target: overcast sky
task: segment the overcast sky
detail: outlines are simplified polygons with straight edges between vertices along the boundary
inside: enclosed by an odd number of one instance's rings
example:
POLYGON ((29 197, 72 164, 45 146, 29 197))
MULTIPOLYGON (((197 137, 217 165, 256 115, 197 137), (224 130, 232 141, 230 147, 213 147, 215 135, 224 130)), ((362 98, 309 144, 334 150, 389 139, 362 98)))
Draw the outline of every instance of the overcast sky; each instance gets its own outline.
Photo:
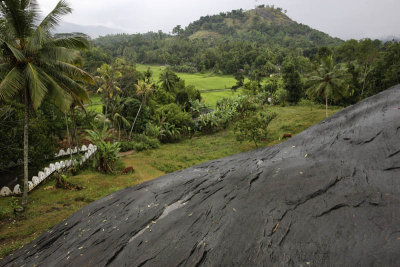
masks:
MULTIPOLYGON (((70 5, 74 9, 73 14, 69 15, 64 18, 68 22, 85 25, 101 25, 119 29, 125 32, 132 33, 162 30, 169 33, 175 25, 187 26, 190 22, 197 20, 200 16, 216 14, 220 12, 239 8, 250 9, 256 5, 256 0, 69 0, 70 5)), ((344 39, 354 38, 359 39, 367 37, 378 38, 393 35, 400 36, 400 0, 268 0, 258 0, 257 4, 268 4, 278 6, 288 11, 287 15, 296 21, 305 24, 334 36, 344 39)), ((43 11, 47 13, 55 6, 58 0, 38 0, 43 11)))

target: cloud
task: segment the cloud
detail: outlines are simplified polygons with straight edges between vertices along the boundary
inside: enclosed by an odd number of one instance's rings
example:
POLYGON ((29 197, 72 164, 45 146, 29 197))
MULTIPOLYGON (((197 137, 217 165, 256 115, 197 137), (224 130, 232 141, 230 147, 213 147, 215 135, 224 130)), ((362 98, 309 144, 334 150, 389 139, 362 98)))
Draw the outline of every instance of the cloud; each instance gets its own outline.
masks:
MULTIPOLYGON (((215 14, 241 8, 250 9, 255 6, 255 0, 152 0, 145 1, 141 0, 68 0, 74 10, 73 14, 66 16, 65 20, 72 23, 87 25, 101 25, 119 29, 126 32, 132 33, 162 30, 169 33, 175 25, 186 26, 201 16, 215 14)), ((273 4, 288 10, 288 15, 296 21, 344 39, 354 38, 358 39, 366 37, 376 38, 391 35, 400 35, 400 17, 397 13, 400 8, 400 0, 337 0, 333 1, 317 0, 258 0, 257 4, 273 4)), ((37 0, 46 14, 55 6, 58 0, 37 0)))

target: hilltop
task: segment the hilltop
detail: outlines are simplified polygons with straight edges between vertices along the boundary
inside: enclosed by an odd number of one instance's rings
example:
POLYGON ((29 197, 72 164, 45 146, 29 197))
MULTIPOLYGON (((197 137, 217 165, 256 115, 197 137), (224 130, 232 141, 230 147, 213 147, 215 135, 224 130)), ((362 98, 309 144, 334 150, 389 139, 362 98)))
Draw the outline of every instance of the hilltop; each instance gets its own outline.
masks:
POLYGON ((216 15, 202 17, 198 20, 190 24, 180 34, 190 39, 225 38, 229 37, 243 39, 252 39, 264 43, 276 43, 280 41, 282 46, 291 45, 296 41, 300 41, 300 46, 306 47, 319 46, 336 45, 342 42, 340 39, 331 37, 327 34, 313 29, 308 26, 298 23, 289 18, 281 8, 275 8, 272 6, 265 6, 263 5, 251 10, 243 11, 242 9, 216 15))
POLYGON ((338 46, 344 41, 291 20, 280 8, 268 6, 261 6, 255 9, 246 11, 241 9, 215 15, 207 15, 191 23, 184 29, 179 24, 174 28, 172 34, 150 32, 145 34, 126 34, 110 35, 96 39, 93 43, 113 57, 123 57, 129 61, 138 63, 157 64, 177 66, 176 71, 187 72, 194 72, 213 69, 228 74, 236 73, 238 69, 243 69, 247 64, 251 67, 258 57, 262 57, 258 61, 262 66, 268 61, 275 65, 281 65, 285 55, 296 53, 312 59, 321 46, 338 46))

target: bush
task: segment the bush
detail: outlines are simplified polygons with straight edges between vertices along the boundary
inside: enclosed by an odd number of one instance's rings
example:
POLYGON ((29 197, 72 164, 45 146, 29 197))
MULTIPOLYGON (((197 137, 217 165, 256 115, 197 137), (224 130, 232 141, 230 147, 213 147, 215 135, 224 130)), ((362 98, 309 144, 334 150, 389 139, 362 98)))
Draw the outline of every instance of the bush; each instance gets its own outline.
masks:
POLYGON ((273 98, 273 103, 274 105, 278 105, 285 106, 287 101, 288 93, 285 89, 280 88, 274 93, 273 98))
POLYGON ((103 141, 96 143, 98 149, 96 154, 95 155, 96 160, 94 163, 97 170, 104 173, 113 173, 115 170, 115 164, 119 158, 120 144, 116 142, 117 143, 104 142, 106 141, 103 141))
POLYGON ((278 115, 274 112, 262 112, 257 114, 251 113, 247 113, 242 120, 238 121, 235 125, 234 130, 237 140, 241 142, 244 141, 253 141, 257 147, 259 141, 265 140, 267 137, 267 129, 270 122, 278 115))
POLYGON ((157 121, 159 125, 166 123, 173 125, 177 128, 182 128, 183 126, 187 126, 191 124, 192 124, 192 119, 189 113, 182 111, 180 107, 177 104, 173 103, 171 104, 165 105, 155 110, 155 114, 154 117, 155 121, 157 121))
MULTIPOLYGON (((143 150, 152 149, 156 149, 160 147, 160 143, 158 139, 144 135, 145 134, 142 134, 134 136, 133 140, 138 144, 140 143, 143 144, 146 149, 143 150)), ((138 149, 137 151, 139 151, 138 149)))
POLYGON ((183 64, 185 65, 179 65, 171 66, 170 69, 176 72, 187 73, 194 73, 198 72, 198 70, 195 66, 191 65, 183 64))
POLYGON ((143 134, 139 134, 141 135, 136 135, 133 137, 133 141, 129 142, 120 142, 121 152, 124 152, 134 150, 138 152, 146 150, 155 149, 159 148, 160 147, 160 143, 158 139, 153 137, 147 136, 143 134))
POLYGON ((126 141, 127 142, 120 142, 120 150, 121 152, 125 152, 129 151, 134 150, 134 142, 130 142, 126 141))

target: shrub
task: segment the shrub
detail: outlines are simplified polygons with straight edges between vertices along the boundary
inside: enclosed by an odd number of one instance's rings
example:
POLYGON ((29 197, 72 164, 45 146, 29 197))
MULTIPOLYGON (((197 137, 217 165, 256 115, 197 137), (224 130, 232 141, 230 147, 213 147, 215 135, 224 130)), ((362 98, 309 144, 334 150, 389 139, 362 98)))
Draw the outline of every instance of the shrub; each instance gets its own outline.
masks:
POLYGON ((133 137, 133 141, 129 142, 120 142, 121 152, 124 152, 134 150, 138 152, 146 150, 155 149, 159 148, 160 146, 160 141, 156 138, 144 135, 145 134, 139 134, 141 135, 136 135, 133 137))
POLYGON ((115 169, 115 164, 119 158, 120 144, 116 142, 117 143, 113 143, 102 141, 98 143, 94 143, 96 144, 98 149, 96 154, 95 155, 96 159, 94 163, 97 170, 104 173, 113 173, 115 169))
POLYGON ((165 137, 165 133, 163 128, 159 126, 155 125, 151 124, 153 123, 150 123, 146 124, 145 132, 144 132, 146 136, 152 137, 154 138, 161 139, 164 135, 165 137))
POLYGON ((179 65, 171 66, 170 69, 176 72, 187 73, 194 73, 198 72, 198 70, 195 66, 191 65, 183 64, 184 65, 179 65))
POLYGON ((156 149, 160 147, 160 143, 158 139, 144 135, 145 134, 142 134, 134 136, 133 140, 134 140, 136 144, 141 143, 146 147, 146 151, 148 149, 156 149))
POLYGON ((267 129, 270 122, 278 115, 274 112, 262 112, 257 114, 247 113, 242 120, 238 121, 235 125, 234 130, 237 140, 241 142, 244 141, 253 141, 258 148, 257 142, 267 139, 267 129))
POLYGON ((285 106, 287 101, 288 93, 285 89, 280 88, 274 93, 273 98, 273 103, 274 105, 278 105, 285 106))
POLYGON ((120 142, 120 150, 121 152, 125 152, 129 151, 134 150, 134 142, 130 142, 126 141, 127 142, 120 142))
POLYGON ((192 121, 190 114, 181 110, 181 109, 177 104, 173 103, 167 105, 165 105, 155 110, 155 114, 154 117, 155 121, 157 121, 159 125, 166 123, 173 125, 177 128, 181 128, 184 126, 191 125, 192 121))

